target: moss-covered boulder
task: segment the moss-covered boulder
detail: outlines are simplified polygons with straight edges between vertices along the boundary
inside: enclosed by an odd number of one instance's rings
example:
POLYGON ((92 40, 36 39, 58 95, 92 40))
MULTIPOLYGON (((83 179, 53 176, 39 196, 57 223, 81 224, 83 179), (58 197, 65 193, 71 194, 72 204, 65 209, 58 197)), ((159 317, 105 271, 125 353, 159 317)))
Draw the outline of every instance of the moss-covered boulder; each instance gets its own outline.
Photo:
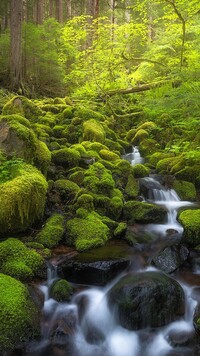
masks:
POLYGON ((108 150, 107 150, 104 149, 100 150, 99 154, 101 158, 112 162, 118 160, 120 158, 119 155, 113 152, 108 150))
POLYGON ((184 242, 189 246, 194 247, 200 244, 200 209, 192 210, 193 209, 188 209, 186 210, 181 212, 179 216, 179 221, 183 226, 184 230, 183 237, 184 242))
POLYGON ((77 200, 76 205, 77 209, 82 208, 86 209, 89 212, 94 210, 94 199, 92 195, 88 194, 83 194, 79 196, 77 200))
POLYGON ((80 188, 76 183, 66 179, 59 179, 54 182, 54 189, 56 189, 59 193, 61 198, 65 203, 70 202, 74 199, 76 195, 80 190, 80 188))
POLYGON ((31 300, 30 296, 26 287, 20 282, 9 276, 3 275, 5 274, 0 274, 0 352, 2 355, 11 350, 12 350, 19 344, 23 341, 26 341, 34 337, 34 335, 38 335, 39 325, 38 312, 35 306, 31 300))
POLYGON ((5 104, 2 111, 3 115, 8 115, 17 114, 21 115, 25 117, 29 120, 33 122, 37 122, 38 121, 38 117, 42 115, 42 113, 41 109, 36 106, 33 102, 25 97, 21 96, 15 96, 11 99, 5 104))
POLYGON ((102 143, 104 143, 105 139, 105 131, 103 127, 99 122, 94 119, 90 119, 90 120, 85 121, 83 125, 83 140, 88 141, 96 141, 102 143))
POLYGON ((84 185, 89 191, 95 193, 100 194, 104 194, 110 196, 115 186, 115 184, 114 180, 110 171, 104 167, 104 165, 98 162, 90 166, 88 170, 85 172, 84 185))
POLYGON ((156 205, 143 202, 134 201, 130 200, 124 204, 123 213, 124 218, 129 221, 133 222, 144 223, 156 223, 163 222, 165 218, 167 213, 166 210, 161 207, 156 205))
POLYGON ((80 153, 76 150, 71 148, 68 148, 66 147, 52 152, 52 160, 56 165, 60 165, 65 167, 68 168, 74 167, 79 164, 80 159, 81 157, 80 153))
POLYGON ((182 200, 191 201, 195 201, 196 197, 196 189, 193 183, 191 182, 175 180, 173 184, 173 188, 174 188, 181 199, 182 200))
POLYGON ((46 176, 47 174, 47 172, 51 162, 51 153, 47 146, 44 142, 38 140, 37 147, 35 153, 34 163, 36 166, 36 167, 40 169, 42 173, 46 176))
POLYGON ((125 193, 128 198, 129 199, 133 199, 137 197, 139 193, 139 186, 138 181, 134 178, 133 174, 129 174, 127 183, 125 187, 125 193))
POLYGON ((146 139, 149 135, 149 133, 144 129, 139 129, 134 136, 131 142, 134 145, 138 146, 142 140, 146 139))
POLYGON ((59 280, 57 280, 51 285, 49 294, 51 295, 49 296, 59 302, 68 302, 70 299, 73 290, 71 286, 67 280, 61 279, 59 280))
POLYGON ((0 235, 7 233, 17 232, 25 230, 38 220, 42 219, 46 200, 47 183, 45 178, 37 169, 30 165, 24 164, 16 167, 15 170, 15 175, 9 180, 4 183, 0 184, 0 235))
POLYGON ((101 220, 97 213, 91 212, 84 218, 75 218, 68 221, 66 225, 66 243, 70 245, 75 246, 78 251, 81 251, 104 245, 108 239, 109 235, 109 229, 101 220))
POLYGON ((22 281, 30 281, 32 278, 37 276, 40 270, 43 266, 44 261, 41 255, 25 246, 22 242, 14 238, 10 238, 0 243, 0 272, 22 281))
POLYGON ((110 199, 110 200, 108 208, 108 213, 107 211, 108 216, 112 218, 113 219, 118 220, 120 217, 122 213, 123 207, 123 201, 121 197, 115 196, 110 199))
POLYGON ((55 246, 60 242, 63 237, 64 233, 64 216, 60 214, 53 214, 46 222, 44 226, 37 236, 36 239, 37 242, 43 244, 46 248, 51 248, 55 246))

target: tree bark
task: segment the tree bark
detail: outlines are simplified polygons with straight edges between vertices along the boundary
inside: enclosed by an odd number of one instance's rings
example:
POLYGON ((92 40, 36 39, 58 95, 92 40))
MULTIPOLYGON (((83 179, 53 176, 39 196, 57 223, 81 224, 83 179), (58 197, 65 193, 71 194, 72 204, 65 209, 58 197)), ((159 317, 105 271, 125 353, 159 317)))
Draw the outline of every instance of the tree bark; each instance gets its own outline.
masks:
POLYGON ((67 19, 71 19, 72 17, 72 7, 71 0, 67 0, 66 3, 66 15, 67 19))
POLYGON ((54 17, 54 0, 49 0, 49 15, 51 18, 54 17))
POLYGON ((62 23, 63 21, 63 0, 56 0, 56 18, 58 22, 62 23))
POLYGON ((12 89, 16 90, 22 87, 22 28, 23 6, 23 0, 11 0, 10 3, 10 37, 11 35, 10 44, 10 80, 12 89))

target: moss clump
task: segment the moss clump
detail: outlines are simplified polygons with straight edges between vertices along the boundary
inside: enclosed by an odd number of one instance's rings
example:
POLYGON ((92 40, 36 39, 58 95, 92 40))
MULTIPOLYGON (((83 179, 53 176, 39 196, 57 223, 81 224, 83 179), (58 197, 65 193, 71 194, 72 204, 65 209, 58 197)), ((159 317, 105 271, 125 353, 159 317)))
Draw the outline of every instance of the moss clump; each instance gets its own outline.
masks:
POLYGON ((142 156, 149 156, 154 153, 160 149, 160 146, 156 140, 149 138, 145 138, 147 139, 143 139, 140 143, 140 151, 142 156))
POLYGON ((36 147, 37 149, 38 140, 35 134, 31 128, 27 124, 27 120, 18 115, 9 115, 7 116, 0 116, 0 129, 3 133, 0 140, 0 148, 4 151, 7 156, 13 156, 23 158, 26 162, 31 163, 35 155, 36 147))
POLYGON ((82 144, 75 144, 71 146, 71 148, 76 150, 80 153, 81 157, 87 156, 87 152, 85 148, 82 144))
POLYGON ((127 228, 127 224, 123 222, 122 222, 120 223, 119 223, 117 227, 114 231, 114 235, 116 238, 123 237, 125 235, 127 228))
POLYGON ((109 210, 110 202, 111 199, 107 196, 98 194, 93 194, 94 202, 95 211, 102 215, 107 215, 109 210))
POLYGON ((111 162, 118 160, 119 160, 120 156, 119 158, 119 155, 111 151, 105 149, 101 149, 103 150, 100 150, 99 154, 102 159, 104 159, 108 161, 113 161, 111 162))
POLYGON ((43 265, 43 258, 35 251, 29 250, 22 242, 14 238, 10 238, 5 241, 0 243, 0 271, 3 273, 11 276, 22 281, 27 281, 31 280, 35 276, 36 276, 40 269, 43 265))
POLYGON ((104 116, 100 113, 95 111, 88 108, 83 107, 80 107, 76 108, 76 109, 74 113, 74 117, 75 116, 79 117, 85 120, 92 119, 94 119, 98 121, 104 121, 104 116))
POLYGON ((135 128, 133 128, 129 130, 126 135, 126 139, 129 143, 130 142, 132 141, 134 137, 137 132, 137 129, 135 128))
POLYGON ((21 96, 15 96, 5 104, 2 111, 3 115, 7 115, 18 114, 26 117, 26 118, 32 122, 36 122, 38 121, 38 117, 42 115, 42 111, 30 100, 25 97, 21 96))
POLYGON ((156 152, 154 153, 149 157, 149 161, 150 165, 153 165, 151 166, 156 167, 157 163, 161 160, 165 158, 173 157, 171 156, 173 155, 169 153, 169 154, 161 152, 156 152))
POLYGON ((157 205, 141 202, 133 201, 129 201, 124 204, 123 214, 125 219, 127 220, 131 220, 132 222, 145 223, 156 223, 163 222, 163 221, 166 216, 166 212, 162 207, 156 206, 157 205))
POLYGON ((26 287, 20 282, 9 276, 3 275, 5 274, 0 274, 0 353, 4 354, 7 351, 13 350, 15 347, 23 341, 27 341, 35 335, 38 334, 39 324, 38 312, 35 306, 31 300, 30 296, 26 287))
POLYGON ((139 193, 139 186, 138 181, 134 178, 133 174, 129 174, 127 183, 125 187, 125 193, 129 199, 132 199, 137 197, 139 193))
POLYGON ((64 126, 58 125, 56 125, 54 126, 52 132, 53 130, 53 135, 55 138, 59 138, 63 137, 64 126))
POLYGON ((87 210, 89 212, 94 210, 94 202, 93 204, 94 200, 93 197, 89 194, 82 194, 82 195, 78 197, 76 204, 76 207, 79 208, 83 208, 87 210))
POLYGON ((24 164, 23 166, 19 165, 19 169, 16 169, 16 175, 13 179, 1 184, 0 187, 0 228, 1 234, 12 232, 24 231, 34 223, 43 217, 46 199, 47 183, 45 178, 37 169, 30 165, 24 164))
POLYGON ((134 164, 132 171, 135 178, 141 178, 149 176, 149 168, 145 167, 143 164, 136 164, 135 166, 134 164))
POLYGON ((64 199, 69 202, 70 201, 71 201, 75 198, 76 194, 80 191, 80 187, 75 183, 70 181, 70 180, 65 179, 62 179, 55 181, 54 186, 55 189, 59 191, 61 198, 64 199))
POLYGON ((96 151, 98 153, 101 151, 99 150, 108 149, 106 148, 108 147, 103 144, 99 142, 92 142, 92 143, 88 141, 83 141, 82 144, 86 149, 88 151, 96 151))
POLYGON ((182 200, 184 200, 195 201, 196 197, 196 190, 194 184, 190 182, 184 181, 175 180, 173 184, 173 188, 174 188, 181 199, 182 200))
POLYGON ((115 183, 112 177, 112 175, 110 171, 105 168, 103 164, 102 164, 98 162, 90 166, 89 169, 85 172, 84 185, 88 190, 94 193, 100 194, 104 194, 110 196, 110 195, 112 191, 115 186, 115 183))
POLYGON ((67 106, 66 107, 63 112, 63 116, 64 120, 68 120, 72 119, 73 115, 73 107, 69 105, 67 106))
POLYGON ((84 176, 84 171, 82 170, 78 170, 80 171, 77 171, 69 175, 69 179, 73 182, 80 186, 83 184, 84 176))
POLYGON ((50 290, 50 297, 54 299, 59 302, 67 302, 69 301, 72 294, 72 288, 70 284, 66 280, 62 279, 56 281, 51 285, 50 290))
POLYGON ((132 144, 137 146, 137 145, 141 144, 139 143, 141 142, 149 136, 149 134, 146 130, 142 129, 139 129, 136 133, 131 142, 132 144))
POLYGON ((52 152, 52 160, 55 164, 65 166, 63 167, 69 168, 74 167, 79 164, 80 158, 81 157, 79 152, 77 150, 69 148, 62 148, 64 149, 57 150, 52 152))
POLYGON ((120 144, 118 141, 111 140, 106 138, 105 140, 105 144, 108 148, 108 149, 119 152, 121 154, 125 153, 124 152, 124 149, 120 144))
POLYGON ((47 172, 48 169, 51 161, 51 153, 48 148, 46 144, 44 142, 40 141, 38 141, 37 148, 35 153, 35 157, 34 162, 36 166, 40 169, 42 173, 46 176, 47 172))
POLYGON ((48 219, 47 220, 45 224, 40 233, 36 236, 36 241, 42 244, 47 248, 51 248, 55 246, 60 242, 63 237, 64 233, 64 216, 60 214, 54 214, 48 219))
POLYGON ((183 225, 184 231, 183 235, 183 239, 186 244, 191 247, 194 247, 200 244, 200 209, 193 210, 189 209, 180 213, 179 218, 179 222, 183 225))
POLYGON ((101 220, 97 213, 93 212, 88 214, 86 218, 82 219, 83 218, 75 218, 68 221, 66 227, 67 237, 66 242, 70 245, 75 246, 78 251, 83 251, 92 248, 104 245, 108 238, 109 234, 109 229, 101 220))
POLYGON ((96 141, 102 143, 105 141, 105 132, 103 126, 97 121, 93 119, 92 119, 85 121, 83 124, 83 140, 90 141, 96 141))
POLYGON ((112 219, 118 220, 120 217, 122 213, 123 205, 123 201, 120 197, 114 196, 110 201, 108 209, 108 213, 109 217, 114 218, 112 219))

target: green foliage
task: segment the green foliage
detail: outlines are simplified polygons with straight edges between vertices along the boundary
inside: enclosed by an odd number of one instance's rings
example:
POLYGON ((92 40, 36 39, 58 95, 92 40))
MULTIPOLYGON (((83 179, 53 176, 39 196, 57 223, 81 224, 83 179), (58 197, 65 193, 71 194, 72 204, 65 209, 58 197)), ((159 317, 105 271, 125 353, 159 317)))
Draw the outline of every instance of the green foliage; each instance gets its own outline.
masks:
POLYGON ((31 299, 27 289, 22 283, 9 276, 3 275, 5 274, 0 274, 0 351, 4 354, 6 350, 8 351, 13 350, 22 340, 25 341, 29 340, 36 332, 39 327, 38 316, 38 312, 31 299))

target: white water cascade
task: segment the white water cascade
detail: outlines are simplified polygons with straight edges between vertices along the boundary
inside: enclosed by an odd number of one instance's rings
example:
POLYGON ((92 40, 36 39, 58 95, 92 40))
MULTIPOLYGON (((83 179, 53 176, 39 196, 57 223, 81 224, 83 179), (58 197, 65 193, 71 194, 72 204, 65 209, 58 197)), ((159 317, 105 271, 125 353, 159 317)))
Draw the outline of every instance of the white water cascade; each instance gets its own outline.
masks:
MULTIPOLYGON (((114 312, 110 310, 107 297, 109 291, 114 284, 121 280, 123 275, 118 276, 115 280, 105 287, 93 288, 82 286, 82 291, 77 292, 73 297, 70 303, 60 303, 49 297, 49 289, 53 281, 57 278, 55 266, 50 266, 48 272, 48 280, 44 285, 40 286, 45 298, 43 310, 43 318, 41 325, 42 340, 37 344, 33 345, 26 353, 27 356, 121 356, 190 356, 195 355, 191 343, 187 347, 187 340, 191 341, 195 333, 193 322, 193 316, 197 303, 193 296, 193 286, 189 286, 184 282, 180 282, 185 296, 185 314, 177 320, 162 327, 133 330, 126 329, 121 326, 114 312), (57 330, 55 333, 55 325, 61 326, 61 331, 57 330), (57 349, 58 338, 61 338, 59 342, 61 347, 57 349), (62 329, 63 321, 65 326, 62 329)), ((155 204, 164 206, 168 212, 167 221, 162 224, 148 224, 142 227, 143 231, 149 231, 166 237, 168 229, 172 229, 177 231, 182 234, 183 229, 176 219, 178 208, 191 205, 193 203, 181 201, 175 191, 164 187, 152 177, 142 178, 152 184, 153 188, 149 190, 149 196, 147 201, 155 204)), ((148 271, 155 271, 160 272, 156 268, 149 266, 136 271, 128 272, 135 274, 148 271)), ((134 165, 138 158, 140 163, 144 160, 132 155, 128 157, 134 165)))
POLYGON ((133 166, 136 164, 142 164, 144 162, 144 158, 142 157, 141 156, 141 155, 137 146, 133 146, 132 151, 131 153, 128 153, 122 156, 122 158, 128 160, 131 164, 133 166))

